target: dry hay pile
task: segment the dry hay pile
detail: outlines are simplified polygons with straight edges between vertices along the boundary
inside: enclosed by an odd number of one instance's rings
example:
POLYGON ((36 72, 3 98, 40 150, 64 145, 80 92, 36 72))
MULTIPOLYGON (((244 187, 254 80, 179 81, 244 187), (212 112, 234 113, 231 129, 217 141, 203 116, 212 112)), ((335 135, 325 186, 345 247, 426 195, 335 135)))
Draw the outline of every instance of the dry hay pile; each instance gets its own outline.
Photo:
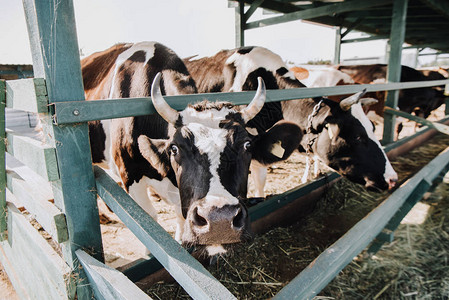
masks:
MULTIPOLYGON (((267 299, 272 297, 325 249, 333 243, 390 194, 386 192, 382 193, 368 192, 362 187, 343 179, 331 187, 323 198, 318 201, 316 210, 305 218, 286 228, 277 228, 256 237, 252 243, 235 248, 231 256, 219 257, 214 264, 208 267, 209 271, 239 299, 267 299)), ((426 202, 431 205, 431 213, 423 225, 401 225, 395 233, 395 239, 393 243, 386 245, 372 258, 363 253, 356 257, 320 294, 319 299, 449 299, 449 217, 449 184, 443 182, 426 202)), ((399 181, 402 182, 415 173, 449 145, 449 136, 438 135, 425 145, 414 150, 392 162, 399 175, 399 181)), ((191 299, 178 284, 157 283, 146 292, 155 299, 191 299)))
POLYGON ((431 211, 426 220, 423 224, 402 224, 395 233, 395 240, 390 244, 384 246, 375 256, 368 258, 362 253, 350 264, 322 291, 322 295, 331 296, 336 299, 449 299, 449 179, 445 183, 439 185, 434 193, 427 199, 422 201, 430 206, 431 211))

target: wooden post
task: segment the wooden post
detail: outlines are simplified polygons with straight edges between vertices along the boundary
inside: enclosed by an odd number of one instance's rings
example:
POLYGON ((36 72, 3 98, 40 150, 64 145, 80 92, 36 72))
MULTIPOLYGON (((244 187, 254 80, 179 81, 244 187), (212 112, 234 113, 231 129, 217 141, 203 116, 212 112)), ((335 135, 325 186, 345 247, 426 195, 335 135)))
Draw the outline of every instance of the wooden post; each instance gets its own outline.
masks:
POLYGON ((335 41, 335 48, 334 53, 333 64, 336 65, 340 64, 341 48, 341 41, 342 37, 341 28, 340 26, 335 29, 336 34, 335 41))
POLYGON ((245 43, 244 38, 245 28, 244 9, 244 2, 240 0, 238 0, 238 5, 235 9, 235 45, 236 47, 240 47, 244 46, 245 43))
MULTIPOLYGON (((401 77, 401 68, 402 46, 404 42, 405 34, 406 19, 408 0, 395 0, 393 6, 390 39, 390 49, 389 53, 387 77, 388 82, 399 82, 401 77)), ((394 140, 395 122, 396 117, 389 114, 384 114, 383 144, 391 143, 394 140)), ((398 102, 399 90, 387 92, 386 101, 385 105, 396 109, 398 102)))
MULTIPOLYGON (((84 273, 80 268, 75 252, 79 249, 83 249, 99 260, 103 261, 103 254, 97 204, 97 197, 92 165, 88 131, 88 127, 86 123, 63 126, 53 126, 48 116, 44 129, 51 137, 56 147, 60 179, 53 184, 55 202, 66 215, 69 237, 69 241, 62 244, 64 259, 75 272, 79 282, 77 286, 77 293, 78 299, 89 299, 93 295, 84 273)), ((46 82, 49 102, 84 101, 84 94, 74 14, 73 4, 71 0, 62 1, 52 0, 43 1, 23 0, 32 54, 35 77, 44 78, 46 82)))
POLYGON ((6 144, 5 121, 5 112, 6 90, 6 86, 4 81, 0 79, 0 241, 6 240, 6 232, 7 228, 6 217, 6 175, 5 154, 6 144))

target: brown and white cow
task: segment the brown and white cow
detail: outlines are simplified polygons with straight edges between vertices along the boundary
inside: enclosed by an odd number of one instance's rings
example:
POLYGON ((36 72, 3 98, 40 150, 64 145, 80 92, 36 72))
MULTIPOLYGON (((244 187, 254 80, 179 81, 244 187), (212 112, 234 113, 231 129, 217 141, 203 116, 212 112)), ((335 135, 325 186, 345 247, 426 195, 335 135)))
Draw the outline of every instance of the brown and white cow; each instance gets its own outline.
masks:
POLYGON ((253 100, 246 108, 239 110, 228 102, 212 103, 205 101, 189 106, 179 113, 167 104, 162 95, 192 94, 197 91, 194 81, 180 58, 170 49, 156 42, 143 42, 134 44, 120 44, 86 58, 82 62, 82 68, 86 98, 90 100, 95 99, 138 97, 150 96, 158 114, 93 122, 89 124, 93 162, 110 168, 120 177, 125 189, 142 208, 156 219, 156 214, 148 195, 149 187, 165 200, 174 205, 179 221, 175 237, 186 245, 204 245, 210 255, 225 252, 226 245, 246 240, 250 237, 248 211, 240 201, 246 197, 250 159, 280 160, 270 152, 274 143, 284 143, 284 139, 296 139, 298 145, 301 133, 296 125, 285 122, 278 125, 256 140, 247 132, 245 125, 262 109, 265 99, 265 85, 259 78, 257 92, 253 100))
MULTIPOLYGON (((344 100, 339 104, 328 99, 320 98, 285 101, 281 103, 265 103, 264 107, 255 118, 246 125, 253 130, 255 134, 262 134, 281 119, 296 123, 301 129, 304 135, 298 148, 302 152, 310 152, 319 156, 322 161, 339 173, 353 181, 364 185, 369 188, 384 190, 393 186, 397 180, 397 176, 379 142, 373 132, 373 126, 364 113, 361 104, 361 93, 344 100)), ((276 89, 299 88, 304 87, 287 68, 285 64, 280 57, 267 49, 260 47, 244 47, 232 50, 222 50, 214 56, 197 59, 185 59, 186 66, 197 84, 198 92, 235 91, 254 90, 257 85, 256 77, 262 77, 268 89, 276 89)), ((256 188, 258 196, 262 196, 266 173, 267 162, 260 162, 252 165, 251 170, 256 182, 256 188)))
MULTIPOLYGON (((399 90, 398 108, 403 111, 409 113, 414 113, 418 116, 425 118, 429 116, 431 112, 443 104, 445 96, 441 88, 427 87, 429 88, 420 88, 399 90)), ((379 83, 386 82, 387 70, 387 65, 383 64, 373 64, 369 65, 341 65, 336 68, 341 71, 351 76, 355 82, 360 84, 379 83)), ((422 72, 407 66, 402 66, 401 71, 401 82, 421 81, 440 79, 446 79, 442 76, 437 78, 427 76, 422 72)), ((379 103, 371 108, 379 115, 383 117, 383 110, 385 102, 385 92, 376 92, 379 103)))

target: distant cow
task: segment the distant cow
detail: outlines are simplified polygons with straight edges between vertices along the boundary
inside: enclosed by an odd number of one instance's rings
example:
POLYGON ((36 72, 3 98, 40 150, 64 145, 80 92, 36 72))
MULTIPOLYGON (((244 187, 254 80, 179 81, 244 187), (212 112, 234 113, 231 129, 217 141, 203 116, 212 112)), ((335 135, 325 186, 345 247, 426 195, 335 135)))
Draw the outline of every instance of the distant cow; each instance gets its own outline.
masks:
POLYGON ((173 205, 178 217, 177 239, 188 245, 204 245, 211 255, 225 252, 225 245, 242 241, 249 237, 249 222, 247 209, 240 201, 246 197, 250 160, 280 160, 270 152, 274 143, 284 143, 284 139, 296 139, 298 145, 301 133, 296 125, 285 122, 274 127, 264 135, 254 140, 244 126, 262 109, 265 99, 265 87, 262 80, 258 80, 258 90, 253 100, 245 109, 239 110, 228 102, 212 103, 205 101, 189 106, 181 112, 172 109, 165 101, 162 95, 192 94, 197 91, 194 81, 180 58, 170 49, 156 42, 143 42, 134 44, 120 44, 83 59, 82 68, 86 99, 97 99, 137 97, 147 97, 151 95, 153 104, 158 114, 92 122, 89 125, 93 162, 110 168, 119 175, 125 189, 136 202, 152 216, 157 217, 148 195, 149 188, 173 205))
MULTIPOLYGON (((445 69, 441 67, 436 68, 428 69, 417 70, 427 77, 428 80, 442 80, 447 79, 449 78, 449 74, 448 69, 445 69)), ((433 87, 434 88, 444 93, 445 88, 445 84, 441 86, 433 87)))
MULTIPOLYGON (((429 116, 432 111, 436 109, 444 103, 444 96, 443 91, 429 87, 427 88, 420 88, 399 90, 398 108, 403 111, 409 113, 414 113, 418 116, 425 118, 429 116)), ((338 70, 346 73, 352 77, 356 83, 364 84, 386 82, 387 65, 381 64, 373 64, 371 65, 359 65, 337 66, 338 70)), ((431 80, 433 79, 426 76, 421 72, 406 66, 402 66, 400 82, 422 81, 431 80)), ((385 92, 378 92, 378 98, 380 101, 377 105, 376 113, 383 116, 383 111, 385 95, 385 92)))
POLYGON ((351 76, 332 67, 308 68, 300 67, 296 66, 289 69, 294 74, 297 79, 307 87, 329 87, 334 86, 354 84, 355 82, 351 76))
MULTIPOLYGON (((298 149, 302 152, 309 152, 318 155, 323 162, 344 176, 355 182, 362 184, 369 188, 384 190, 394 185, 397 180, 397 176, 379 142, 374 135, 372 124, 363 112, 359 93, 343 101, 339 104, 327 99, 321 98, 285 101, 281 103, 266 103, 257 116, 246 125, 256 134, 262 134, 274 124, 280 120, 286 120, 296 123, 301 129, 304 135, 298 149)), ((221 51, 214 56, 197 59, 185 59, 186 66, 197 84, 198 92, 205 92, 254 90, 257 85, 257 77, 263 77, 268 89, 300 88, 304 87, 287 68, 280 57, 267 49, 260 47, 243 47, 238 49, 221 51)), ((257 195, 262 196, 266 172, 266 168, 252 164, 252 174, 255 178, 257 195)), ((261 165, 268 165, 265 161, 261 165)))

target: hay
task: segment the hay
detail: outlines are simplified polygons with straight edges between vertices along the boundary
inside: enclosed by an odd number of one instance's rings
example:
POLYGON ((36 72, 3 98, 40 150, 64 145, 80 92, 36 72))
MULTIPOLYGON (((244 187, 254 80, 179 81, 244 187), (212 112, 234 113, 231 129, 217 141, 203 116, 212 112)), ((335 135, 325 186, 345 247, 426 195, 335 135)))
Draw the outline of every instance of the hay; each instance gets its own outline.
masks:
POLYGON ((365 253, 361 254, 350 264, 322 291, 321 295, 326 295, 341 299, 449 299, 449 184, 444 183, 439 185, 437 189, 426 202, 432 206, 432 211, 423 225, 401 225, 395 232, 395 242, 384 246, 373 258, 367 258, 365 253))
MULTIPOLYGON (((284 228, 276 228, 262 235, 258 235, 250 245, 242 245, 234 249, 233 253, 226 257, 219 257, 215 263, 209 267, 209 271, 220 281, 239 299, 267 299, 272 297, 325 249, 333 243, 389 195, 388 192, 378 193, 366 191, 363 187, 342 179, 331 187, 323 198, 318 201, 316 209, 309 215, 291 226, 284 228)), ((401 225, 395 233, 395 242, 385 245, 377 255, 371 258, 362 253, 337 276, 315 299, 447 299, 449 295, 449 248, 449 184, 442 184, 427 202, 432 205, 431 215, 423 225, 401 225)), ((415 173, 449 145, 449 136, 438 135, 425 145, 392 162, 399 175, 399 180, 403 181, 415 173)), ((178 284, 158 283, 146 291, 154 299, 191 299, 178 284)))

